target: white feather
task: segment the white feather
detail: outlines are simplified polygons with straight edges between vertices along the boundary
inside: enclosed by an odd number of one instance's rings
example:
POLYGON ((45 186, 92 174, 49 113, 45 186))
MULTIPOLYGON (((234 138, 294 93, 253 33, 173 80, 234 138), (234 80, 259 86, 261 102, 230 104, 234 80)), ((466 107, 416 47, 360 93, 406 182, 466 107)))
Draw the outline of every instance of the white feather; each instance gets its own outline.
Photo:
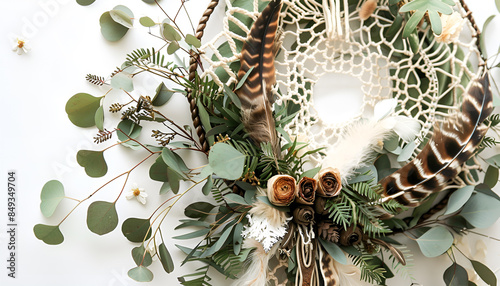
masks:
POLYGON ((339 142, 327 150, 327 154, 323 161, 322 168, 328 167, 337 168, 339 171, 343 182, 345 182, 353 175, 355 170, 367 166, 367 162, 373 159, 374 150, 380 149, 384 140, 388 138, 392 133, 392 129, 387 127, 388 120, 392 120, 390 116, 379 121, 369 120, 356 123, 346 130, 339 142))
POLYGON ((334 264, 335 269, 339 277, 339 285, 342 286, 369 286, 372 285, 366 282, 361 279, 361 272, 359 268, 354 265, 344 265, 334 260, 333 262, 334 264))
POLYGON ((233 283, 233 286, 264 286, 268 284, 267 274, 269 265, 269 261, 275 254, 278 248, 278 243, 268 252, 265 251, 261 243, 254 239, 248 238, 244 240, 243 248, 256 248, 250 255, 249 264, 243 275, 233 283))

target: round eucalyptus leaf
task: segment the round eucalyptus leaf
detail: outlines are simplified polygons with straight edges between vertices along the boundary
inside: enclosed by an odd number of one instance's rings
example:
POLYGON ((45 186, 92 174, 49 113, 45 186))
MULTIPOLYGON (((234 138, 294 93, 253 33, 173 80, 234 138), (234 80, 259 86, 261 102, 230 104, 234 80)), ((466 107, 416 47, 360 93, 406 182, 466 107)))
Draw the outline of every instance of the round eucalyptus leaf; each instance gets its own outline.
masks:
POLYGON ((150 252, 145 249, 144 244, 141 244, 141 245, 132 249, 132 255, 133 259, 137 266, 143 265, 143 266, 147 267, 152 264, 152 257, 150 253, 150 252))
POLYGON ((243 170, 245 162, 245 155, 241 153, 233 147, 227 144, 222 143, 218 143, 211 147, 209 154, 209 164, 212 169, 216 175, 222 178, 230 180, 235 180, 241 177, 243 170))
POLYGON ((130 92, 134 90, 132 75, 128 73, 122 71, 114 75, 111 79, 111 85, 113 88, 120 89, 130 92))
POLYGON ((77 3, 82 6, 87 6, 92 4, 96 1, 94 0, 76 0, 77 3))
POLYGON ((500 216, 500 201, 489 196, 485 195, 481 193, 477 193, 471 197, 465 205, 460 213, 469 223, 475 227, 480 228, 486 228, 494 224, 500 216))
POLYGON ((176 42, 172 42, 168 45, 167 50, 167 54, 169 54, 170 55, 175 53, 180 47, 178 43, 176 42))
POLYGON ((113 42, 120 40, 126 34, 129 29, 126 27, 120 24, 116 23, 113 19, 110 14, 110 12, 106 12, 101 15, 100 20, 99 19, 101 29, 101 33, 106 40, 113 42))
POLYGON ((52 216, 57 207, 62 200, 65 196, 64 189, 62 183, 56 180, 51 180, 46 183, 43 187, 41 193, 41 200, 40 207, 42 214, 46 217, 52 216))
POLYGON ((87 214, 87 225, 90 230, 98 235, 102 235, 110 232, 116 228, 118 224, 118 215, 117 215, 115 203, 106 202, 102 201, 96 201, 91 204, 88 209, 87 214))
POLYGON ((443 278, 447 286, 460 286, 467 285, 468 281, 468 275, 466 270, 461 266, 456 263, 453 263, 450 267, 446 269, 443 275, 443 278))
POLYGON ((117 128, 121 130, 117 132, 118 139, 121 141, 125 141, 126 140, 130 137, 130 138, 135 139, 139 136, 142 130, 142 126, 139 125, 130 120, 126 119, 124 119, 118 124, 117 128))
POLYGON ((174 93, 175 92, 167 88, 163 82, 157 87, 155 95, 152 100, 153 107, 154 106, 161 106, 168 102, 174 93))
POLYGON ((58 225, 56 226, 51 226, 42 224, 38 224, 34 226, 34 233, 36 237, 46 243, 46 244, 53 245, 61 244, 64 240, 64 238, 60 230, 58 225))
POLYGON ((147 27, 152 27, 156 25, 156 24, 150 17, 144 16, 139 19, 139 22, 142 26, 147 27))
POLYGON ((104 122, 104 111, 103 106, 100 106, 97 110, 95 114, 95 124, 98 129, 102 131, 103 130, 104 130, 103 124, 104 122))
MULTIPOLYGON (((153 0, 141 0, 144 2, 150 4, 155 4, 155 1, 153 0)), ((157 0, 158 2, 161 0, 157 0)))
POLYGON ((77 161, 80 166, 84 167, 87 175, 91 177, 100 177, 104 176, 107 172, 108 168, 105 160, 103 155, 103 151, 81 150, 77 152, 77 161))
POLYGON ((134 18, 134 15, 132 11, 127 7, 123 5, 118 5, 114 7, 113 10, 117 10, 122 12, 126 14, 125 15, 132 19, 134 18))
POLYGON ((163 23, 163 25, 162 34, 167 41, 176 42, 174 41, 179 41, 182 39, 180 35, 175 28, 171 25, 167 23, 163 23))
POLYGON ((115 22, 123 26, 128 28, 132 28, 133 26, 133 22, 131 18, 127 15, 127 13, 121 10, 117 9, 112 9, 114 10, 109 11, 110 15, 115 22))
POLYGON ((474 190, 474 186, 465 186, 465 187, 458 189, 452 193, 450 197, 448 202, 446 211, 444 214, 446 215, 451 214, 457 211, 464 206, 464 204, 468 201, 472 194, 474 190))
POLYGON ((128 271, 128 276, 134 280, 140 282, 149 282, 153 280, 153 274, 150 270, 143 266, 138 266, 134 268, 133 268, 128 271))
POLYGON ((452 246, 453 242, 453 236, 446 228, 439 226, 432 228, 426 232, 416 240, 424 256, 429 257, 436 257, 444 253, 452 246))
POLYGON ((92 96, 92 95, 85 93, 79 93, 72 96, 68 101, 65 106, 65 110, 68 115, 68 117, 73 124, 79 127, 91 127, 95 125, 95 114, 98 109, 100 105, 101 98, 92 96))
POLYGON ((122 232, 127 239, 132 242, 142 242, 150 238, 151 236, 150 222, 149 219, 129 218, 123 222, 122 227, 122 232))
POLYGON ((189 34, 187 34, 185 38, 185 42, 190 45, 195 46, 193 47, 200 48, 201 46, 201 41, 193 35, 189 34))
POLYGON ((151 179, 157 181, 164 182, 168 182, 167 171, 168 166, 165 163, 162 157, 158 157, 155 162, 151 166, 149 170, 149 174, 151 179))
POLYGON ((174 269, 174 264, 171 256, 169 252, 164 243, 161 243, 159 246, 159 255, 161 263, 164 269, 167 273, 171 273, 174 269))
POLYGON ((496 167, 489 165, 485 174, 484 180, 484 184, 485 184, 491 188, 494 188, 497 183, 498 183, 499 177, 499 169, 496 167))

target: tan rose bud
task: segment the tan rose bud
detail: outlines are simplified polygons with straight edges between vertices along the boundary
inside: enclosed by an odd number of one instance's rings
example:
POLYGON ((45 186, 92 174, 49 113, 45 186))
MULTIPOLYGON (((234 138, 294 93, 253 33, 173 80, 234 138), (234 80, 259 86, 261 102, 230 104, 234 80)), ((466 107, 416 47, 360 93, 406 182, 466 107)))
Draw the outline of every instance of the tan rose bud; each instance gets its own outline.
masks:
POLYGON ((436 35, 436 41, 445 43, 449 44, 457 41, 464 25, 465 21, 459 13, 455 11, 450 15, 442 14, 440 18, 442 23, 442 31, 440 35, 436 35))
POLYGON ((292 177, 288 175, 275 175, 268 180, 267 193, 268 198, 271 203, 277 206, 286 206, 290 204, 294 201, 295 196, 296 180, 292 177))
POLYGON ((368 0, 364 2, 360 8, 360 13, 359 11, 360 19, 365 20, 366 20, 372 15, 375 10, 377 6, 377 1, 375 0, 368 0))
POLYGON ((317 214, 322 215, 328 215, 329 213, 327 209, 326 208, 326 203, 328 199, 324 197, 318 196, 317 196, 314 202, 314 208, 317 214))
POLYGON ((329 197, 333 197, 339 194, 342 187, 340 174, 338 170, 330 167, 322 170, 318 173, 319 189, 318 187, 317 194, 320 196, 329 197))
POLYGON ((304 177, 299 182, 296 188, 296 192, 295 194, 296 198, 295 200, 296 202, 301 204, 312 205, 314 202, 316 194, 317 186, 318 185, 316 180, 312 178, 304 177))
POLYGON ((301 205, 293 210, 293 219, 295 223, 304 225, 308 225, 312 223, 314 219, 314 214, 315 212, 313 208, 309 206, 303 205, 301 205))
POLYGON ((360 227, 353 224, 348 228, 340 232, 340 244, 345 246, 349 246, 356 245, 360 243, 363 237, 363 235, 360 227))

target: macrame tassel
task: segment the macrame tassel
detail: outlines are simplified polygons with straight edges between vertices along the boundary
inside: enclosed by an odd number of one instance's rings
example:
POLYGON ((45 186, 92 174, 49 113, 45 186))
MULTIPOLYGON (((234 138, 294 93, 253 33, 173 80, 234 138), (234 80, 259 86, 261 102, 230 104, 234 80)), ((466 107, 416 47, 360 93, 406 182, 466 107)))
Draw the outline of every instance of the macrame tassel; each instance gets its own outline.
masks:
POLYGON ((264 286, 268 284, 267 275, 269 266, 269 262, 272 257, 276 254, 278 248, 278 244, 275 244, 269 252, 265 251, 261 243, 254 239, 248 238, 244 240, 243 248, 256 248, 250 255, 249 264, 242 277, 241 277, 232 284, 235 286, 264 286))
POLYGON ((298 269, 296 275, 296 279, 295 286, 314 286, 318 285, 318 273, 316 267, 316 263, 317 247, 318 243, 314 236, 314 232, 311 225, 307 226, 302 225, 298 225, 299 235, 297 239, 296 248, 296 253, 298 269))
POLYGON ((348 40, 350 32, 349 19, 348 0, 343 0, 344 10, 344 22, 342 26, 342 21, 340 5, 340 0, 323 0, 322 4, 323 8, 325 21, 326 31, 328 38, 332 40, 338 37, 348 40))
POLYGON ((442 124, 441 128, 435 127, 433 136, 414 160, 389 176, 383 178, 380 182, 384 190, 383 194, 384 200, 394 199, 403 205, 412 206, 417 206, 430 194, 441 191, 460 171, 462 166, 475 152, 486 132, 489 127, 481 124, 492 112, 493 108, 492 99, 488 75, 486 74, 480 79, 472 81, 469 90, 464 96, 461 111, 457 116, 448 120, 442 124))

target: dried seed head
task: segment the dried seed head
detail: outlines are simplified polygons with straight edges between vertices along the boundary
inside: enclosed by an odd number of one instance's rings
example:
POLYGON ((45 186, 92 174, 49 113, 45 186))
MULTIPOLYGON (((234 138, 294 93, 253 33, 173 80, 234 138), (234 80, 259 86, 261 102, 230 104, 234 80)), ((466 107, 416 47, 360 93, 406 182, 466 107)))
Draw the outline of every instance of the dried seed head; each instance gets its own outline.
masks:
POLYGON ((372 15, 375 10, 377 6, 377 1, 375 0, 367 0, 362 4, 359 14, 362 21, 366 20, 372 15))

